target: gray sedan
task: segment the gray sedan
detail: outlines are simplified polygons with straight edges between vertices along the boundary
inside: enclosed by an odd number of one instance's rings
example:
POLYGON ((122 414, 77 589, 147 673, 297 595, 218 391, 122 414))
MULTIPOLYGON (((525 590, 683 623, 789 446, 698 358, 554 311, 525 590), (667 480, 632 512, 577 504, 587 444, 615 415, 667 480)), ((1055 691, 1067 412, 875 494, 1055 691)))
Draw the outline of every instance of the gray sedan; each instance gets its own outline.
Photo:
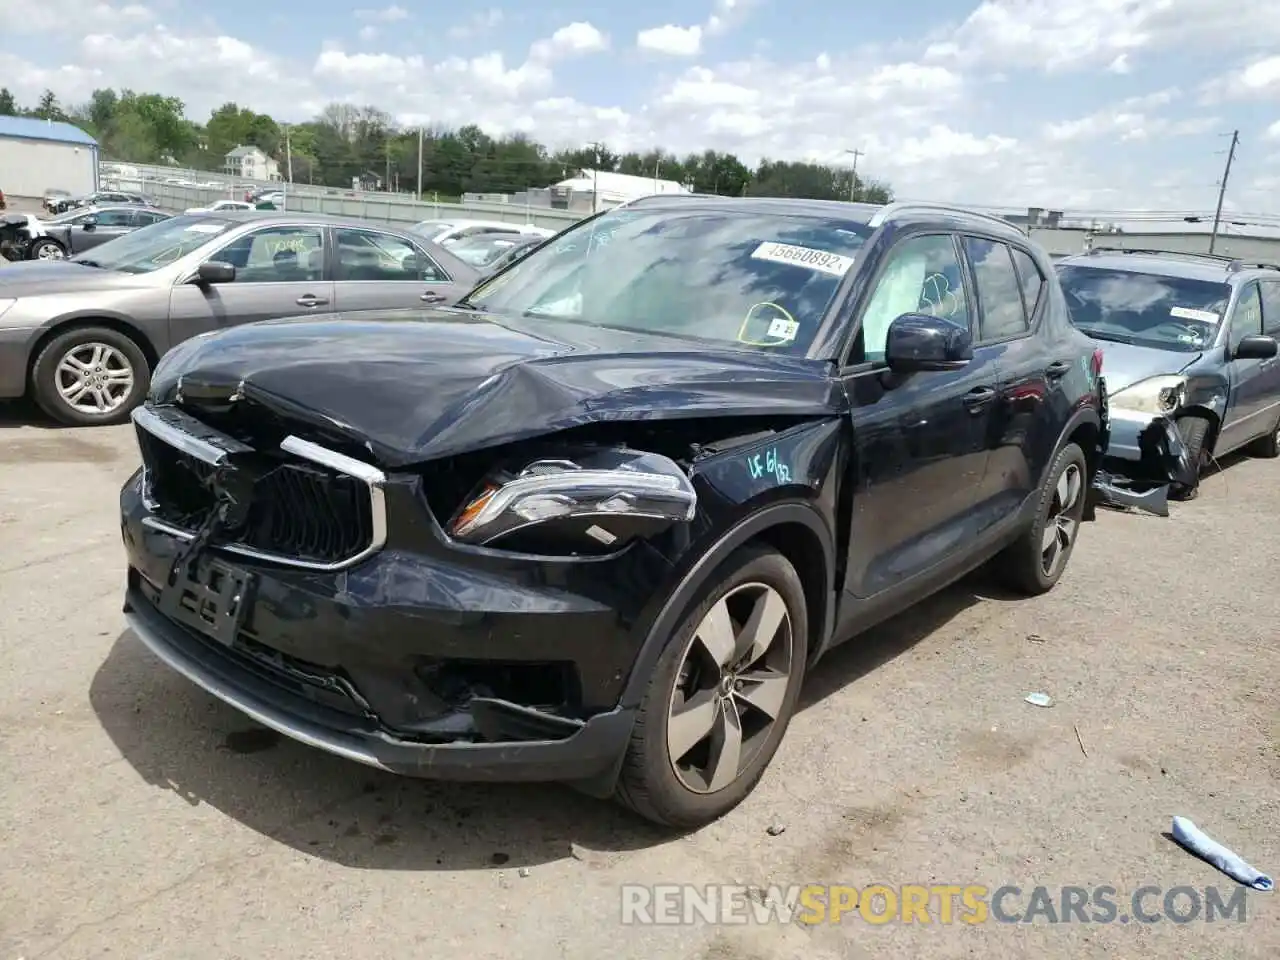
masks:
POLYGON ((301 214, 254 212, 170 217, 62 262, 23 261, 0 269, 0 399, 21 397, 29 391, 43 410, 62 424, 95 425, 123 422, 145 396, 155 364, 168 349, 190 337, 244 323, 301 313, 314 314, 453 304, 478 281, 478 271, 439 248, 430 249, 409 234, 362 221, 301 214))
POLYGON ((62 259, 82 253, 140 228, 169 218, 170 214, 160 209, 136 205, 95 207, 77 211, 39 223, 40 234, 32 240, 28 254, 31 259, 62 259))

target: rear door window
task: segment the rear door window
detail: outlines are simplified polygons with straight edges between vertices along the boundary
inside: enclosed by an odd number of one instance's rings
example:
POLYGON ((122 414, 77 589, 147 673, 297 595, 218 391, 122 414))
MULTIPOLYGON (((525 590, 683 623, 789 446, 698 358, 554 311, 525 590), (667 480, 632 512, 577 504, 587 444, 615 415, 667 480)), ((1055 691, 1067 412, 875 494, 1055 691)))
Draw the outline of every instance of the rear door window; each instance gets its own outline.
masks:
POLYGON ((1027 332, 1029 325, 1023 301, 1022 283, 1015 268, 1011 250, 1006 244, 982 238, 966 237, 964 242, 976 279, 979 310, 978 342, 990 342, 1020 335, 1027 332))

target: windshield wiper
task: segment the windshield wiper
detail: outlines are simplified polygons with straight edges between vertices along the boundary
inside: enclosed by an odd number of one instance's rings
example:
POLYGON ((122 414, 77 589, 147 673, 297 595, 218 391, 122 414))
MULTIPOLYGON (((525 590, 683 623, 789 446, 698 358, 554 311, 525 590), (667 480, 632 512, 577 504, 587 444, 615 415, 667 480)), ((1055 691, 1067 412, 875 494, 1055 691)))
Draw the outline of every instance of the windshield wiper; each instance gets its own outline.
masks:
POLYGON ((1076 328, 1088 336, 1095 339, 1132 345, 1136 341, 1133 337, 1109 332, 1101 331, 1086 327, 1078 327, 1076 328))
POLYGON ((75 259, 70 262, 72 262, 93 268, 104 269, 101 263, 92 259, 75 259))

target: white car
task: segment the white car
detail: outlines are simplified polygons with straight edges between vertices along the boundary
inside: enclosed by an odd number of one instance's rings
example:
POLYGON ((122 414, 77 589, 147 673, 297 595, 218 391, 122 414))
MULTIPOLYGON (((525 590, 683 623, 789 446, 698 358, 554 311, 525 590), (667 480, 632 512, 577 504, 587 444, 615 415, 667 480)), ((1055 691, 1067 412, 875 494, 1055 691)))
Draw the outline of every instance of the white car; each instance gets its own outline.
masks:
POLYGON ((253 205, 243 201, 231 200, 219 200, 206 207, 194 207, 186 209, 184 213, 189 215, 194 214, 199 214, 233 210, 237 211, 254 209, 253 205))
POLYGON ((505 235, 551 237, 555 231, 528 224, 520 224, 508 222, 465 219, 434 219, 420 222, 411 227, 411 231, 437 244, 447 246, 463 238, 485 235, 505 235))

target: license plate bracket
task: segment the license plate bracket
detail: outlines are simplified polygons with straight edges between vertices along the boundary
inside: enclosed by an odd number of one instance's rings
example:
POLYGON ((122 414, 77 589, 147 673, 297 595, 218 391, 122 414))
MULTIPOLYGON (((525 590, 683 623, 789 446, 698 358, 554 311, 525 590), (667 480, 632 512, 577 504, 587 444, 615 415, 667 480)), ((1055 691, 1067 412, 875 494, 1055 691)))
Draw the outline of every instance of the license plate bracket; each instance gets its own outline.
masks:
POLYGON ((194 563, 181 565, 175 582, 161 590, 159 605, 161 612, 178 623, 196 630, 224 646, 232 646, 244 622, 251 601, 252 575, 214 558, 199 558, 194 563))

